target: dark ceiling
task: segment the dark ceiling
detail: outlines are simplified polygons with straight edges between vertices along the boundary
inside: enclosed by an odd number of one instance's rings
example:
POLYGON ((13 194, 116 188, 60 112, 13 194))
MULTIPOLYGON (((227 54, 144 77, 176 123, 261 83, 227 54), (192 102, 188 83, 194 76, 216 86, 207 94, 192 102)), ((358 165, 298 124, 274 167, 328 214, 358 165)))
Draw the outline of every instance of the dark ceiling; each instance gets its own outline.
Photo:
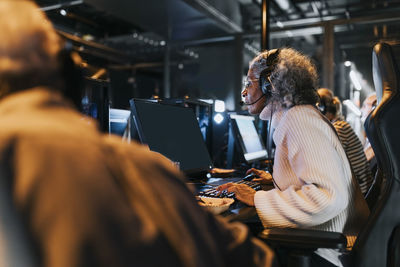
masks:
MULTIPOLYGON (((239 36, 244 39, 245 64, 260 48, 261 16, 261 0, 108 0, 81 0, 67 1, 35 0, 53 21, 57 29, 73 41, 78 49, 98 64, 112 64, 116 65, 127 64, 152 64, 161 70, 166 47, 170 50, 172 59, 195 61, 199 58, 197 47, 208 44, 233 40, 239 36), (61 14, 63 9, 67 13, 61 14)), ((381 40, 397 45, 400 39, 400 1, 364 0, 324 0, 316 1, 294 0, 269 0, 270 47, 285 46, 292 46, 322 61, 324 55, 321 51, 323 44, 323 33, 326 25, 332 25, 333 29, 335 64, 340 64, 345 60, 352 60, 369 81, 371 76, 371 53, 373 44, 381 40)), ((396 54, 400 54, 398 48, 396 48, 396 54)))

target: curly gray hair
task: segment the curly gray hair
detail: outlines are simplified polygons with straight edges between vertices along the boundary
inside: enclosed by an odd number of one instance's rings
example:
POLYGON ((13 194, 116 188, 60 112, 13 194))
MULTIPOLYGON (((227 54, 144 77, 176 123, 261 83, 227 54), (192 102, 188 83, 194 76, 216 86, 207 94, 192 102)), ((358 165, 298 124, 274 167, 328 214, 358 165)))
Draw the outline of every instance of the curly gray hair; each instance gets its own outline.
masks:
MULTIPOLYGON (((270 74, 270 79, 272 84, 271 97, 268 98, 266 104, 272 103, 278 103, 285 108, 296 105, 309 104, 315 105, 318 100, 317 87, 318 89, 318 77, 316 68, 308 57, 291 48, 283 48, 279 50, 278 58, 276 60, 275 66, 270 74)), ((266 64, 269 51, 264 51, 254 58, 250 63, 250 70, 259 76, 263 70, 269 67, 266 64)))

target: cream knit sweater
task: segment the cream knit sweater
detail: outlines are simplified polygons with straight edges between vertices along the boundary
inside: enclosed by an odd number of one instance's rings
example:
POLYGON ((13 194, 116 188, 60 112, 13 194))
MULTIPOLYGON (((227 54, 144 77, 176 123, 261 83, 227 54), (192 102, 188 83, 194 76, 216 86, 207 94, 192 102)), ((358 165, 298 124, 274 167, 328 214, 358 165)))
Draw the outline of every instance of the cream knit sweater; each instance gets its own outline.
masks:
MULTIPOLYGON (((350 167, 342 146, 337 136, 327 122, 323 120, 317 109, 310 105, 299 105, 287 110, 275 113, 272 118, 275 129, 273 137, 276 147, 273 171, 273 175, 276 189, 268 191, 258 191, 254 198, 256 209, 264 227, 285 227, 308 228, 330 231, 341 232, 347 235, 356 235, 368 216, 369 211, 356 181, 352 179, 350 167)), ((337 266, 341 266, 338 251, 323 249, 319 249, 317 253, 337 266)))

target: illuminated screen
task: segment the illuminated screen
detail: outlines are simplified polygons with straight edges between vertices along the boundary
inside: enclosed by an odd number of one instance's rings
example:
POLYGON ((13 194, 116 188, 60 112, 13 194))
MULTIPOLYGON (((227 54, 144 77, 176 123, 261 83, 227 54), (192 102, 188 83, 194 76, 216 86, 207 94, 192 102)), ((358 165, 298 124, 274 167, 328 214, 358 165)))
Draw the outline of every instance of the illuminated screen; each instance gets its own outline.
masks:
POLYGON ((267 157, 267 152, 264 145, 261 140, 260 136, 258 135, 257 130, 254 123, 254 117, 250 116, 239 115, 235 115, 231 114, 230 117, 233 124, 234 128, 237 132, 236 137, 240 140, 238 140, 242 148, 244 157, 247 162, 252 162, 257 160, 266 159, 267 157))
POLYGON ((130 111, 128 110, 116 109, 110 108, 109 113, 109 133, 115 134, 118 135, 123 136, 127 130, 128 126, 128 122, 130 114, 130 111))
POLYGON ((140 141, 149 146, 150 150, 158 152, 162 154, 174 162, 179 162, 180 169, 188 174, 206 171, 212 168, 212 163, 208 152, 195 115, 191 108, 187 108, 151 102, 144 100, 132 99, 130 102, 134 122, 137 129, 140 141))

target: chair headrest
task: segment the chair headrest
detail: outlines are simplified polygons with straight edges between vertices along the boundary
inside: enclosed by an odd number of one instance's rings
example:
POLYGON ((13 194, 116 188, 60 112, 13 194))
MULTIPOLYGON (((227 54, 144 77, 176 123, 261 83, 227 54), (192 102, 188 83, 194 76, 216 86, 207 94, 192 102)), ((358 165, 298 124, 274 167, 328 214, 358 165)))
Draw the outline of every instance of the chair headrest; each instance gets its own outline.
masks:
POLYGON ((371 112, 364 125, 369 140, 375 153, 379 168, 386 174, 392 173, 390 175, 400 180, 400 164, 396 164, 400 161, 400 139, 397 137, 400 136, 400 125, 399 121, 400 107, 399 79, 400 75, 391 45, 384 43, 379 43, 374 46, 372 55, 373 71, 373 76, 378 102, 377 107, 371 112))
POLYGON ((390 98, 397 94, 398 94, 398 90, 399 78, 400 76, 398 67, 395 60, 392 49, 390 45, 386 43, 379 43, 374 46, 373 51, 372 57, 373 65, 373 76, 374 84, 376 92, 378 104, 384 99, 390 98))

